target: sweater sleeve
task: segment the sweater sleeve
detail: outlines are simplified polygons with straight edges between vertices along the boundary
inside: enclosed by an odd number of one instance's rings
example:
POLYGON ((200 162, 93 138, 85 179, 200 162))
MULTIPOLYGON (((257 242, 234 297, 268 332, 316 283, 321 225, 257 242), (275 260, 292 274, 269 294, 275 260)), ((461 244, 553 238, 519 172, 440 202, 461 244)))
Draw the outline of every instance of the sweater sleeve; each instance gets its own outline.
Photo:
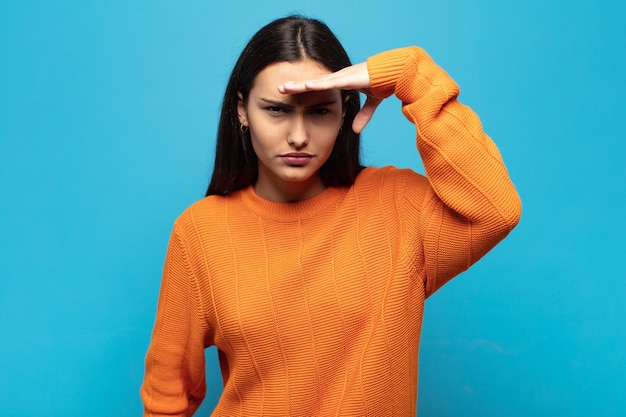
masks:
POLYGON ((407 204, 414 205, 419 215, 412 226, 419 234, 423 243, 426 293, 430 295, 457 274, 468 268, 507 235, 518 223, 521 213, 521 202, 495 144, 483 131, 479 118, 471 109, 458 101, 459 87, 421 48, 407 47, 381 53, 368 59, 372 91, 377 97, 387 97, 394 94, 401 100, 403 113, 417 128, 416 144, 422 159, 430 187, 425 194, 408 186, 402 187, 407 204))
POLYGON ((151 341, 146 358, 145 376, 141 389, 141 395, 144 405, 144 416, 191 416, 199 406, 206 394, 204 349, 208 331, 206 323, 202 315, 201 302, 196 281, 188 260, 182 239, 175 226, 170 239, 164 267, 155 323, 151 341))

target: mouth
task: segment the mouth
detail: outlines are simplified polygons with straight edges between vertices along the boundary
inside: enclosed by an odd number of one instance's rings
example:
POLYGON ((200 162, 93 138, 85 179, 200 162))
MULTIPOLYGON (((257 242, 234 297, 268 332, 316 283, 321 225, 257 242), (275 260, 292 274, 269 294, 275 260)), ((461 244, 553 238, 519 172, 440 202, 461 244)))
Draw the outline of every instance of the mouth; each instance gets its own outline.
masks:
POLYGON ((307 153, 299 152, 291 152, 284 154, 280 155, 280 157, 286 165, 293 166, 303 166, 307 164, 313 157, 313 155, 307 153))

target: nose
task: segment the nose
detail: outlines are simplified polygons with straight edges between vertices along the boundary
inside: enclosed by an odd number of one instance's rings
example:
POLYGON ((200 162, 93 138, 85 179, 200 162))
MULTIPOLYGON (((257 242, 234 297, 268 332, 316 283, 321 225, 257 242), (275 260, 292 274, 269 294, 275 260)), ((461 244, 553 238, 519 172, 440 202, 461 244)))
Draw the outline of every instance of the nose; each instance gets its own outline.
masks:
POLYGON ((307 145, 309 141, 309 137, 307 128, 306 123, 305 116, 301 114, 295 114, 292 121, 289 131, 287 141, 290 145, 297 149, 301 149, 307 145))

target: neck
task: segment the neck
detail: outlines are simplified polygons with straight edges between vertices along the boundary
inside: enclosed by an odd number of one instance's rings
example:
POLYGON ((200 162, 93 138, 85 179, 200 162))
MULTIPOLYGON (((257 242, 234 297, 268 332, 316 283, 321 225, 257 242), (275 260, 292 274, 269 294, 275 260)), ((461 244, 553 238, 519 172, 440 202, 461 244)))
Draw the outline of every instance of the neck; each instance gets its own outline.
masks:
POLYGON ((326 187, 322 183, 320 177, 316 176, 306 181, 296 182, 285 181, 278 184, 268 181, 262 181, 258 180, 253 187, 256 194, 260 197, 270 201, 281 203, 290 203, 307 200, 314 197, 324 191, 326 187))

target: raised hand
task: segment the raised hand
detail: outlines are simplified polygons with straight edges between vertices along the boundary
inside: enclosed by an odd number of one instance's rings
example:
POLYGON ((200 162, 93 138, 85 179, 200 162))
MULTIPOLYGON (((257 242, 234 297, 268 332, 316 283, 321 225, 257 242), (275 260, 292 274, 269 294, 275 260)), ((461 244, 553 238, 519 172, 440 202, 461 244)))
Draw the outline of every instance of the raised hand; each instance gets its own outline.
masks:
POLYGON ((355 117, 352 128, 355 133, 360 133, 371 119, 377 107, 381 103, 382 99, 372 94, 370 87, 370 80, 367 68, 367 64, 364 62, 343 69, 325 76, 309 80, 293 81, 288 82, 277 87, 282 94, 297 94, 309 91, 316 91, 332 89, 352 90, 356 90, 366 95, 366 102, 355 117))

